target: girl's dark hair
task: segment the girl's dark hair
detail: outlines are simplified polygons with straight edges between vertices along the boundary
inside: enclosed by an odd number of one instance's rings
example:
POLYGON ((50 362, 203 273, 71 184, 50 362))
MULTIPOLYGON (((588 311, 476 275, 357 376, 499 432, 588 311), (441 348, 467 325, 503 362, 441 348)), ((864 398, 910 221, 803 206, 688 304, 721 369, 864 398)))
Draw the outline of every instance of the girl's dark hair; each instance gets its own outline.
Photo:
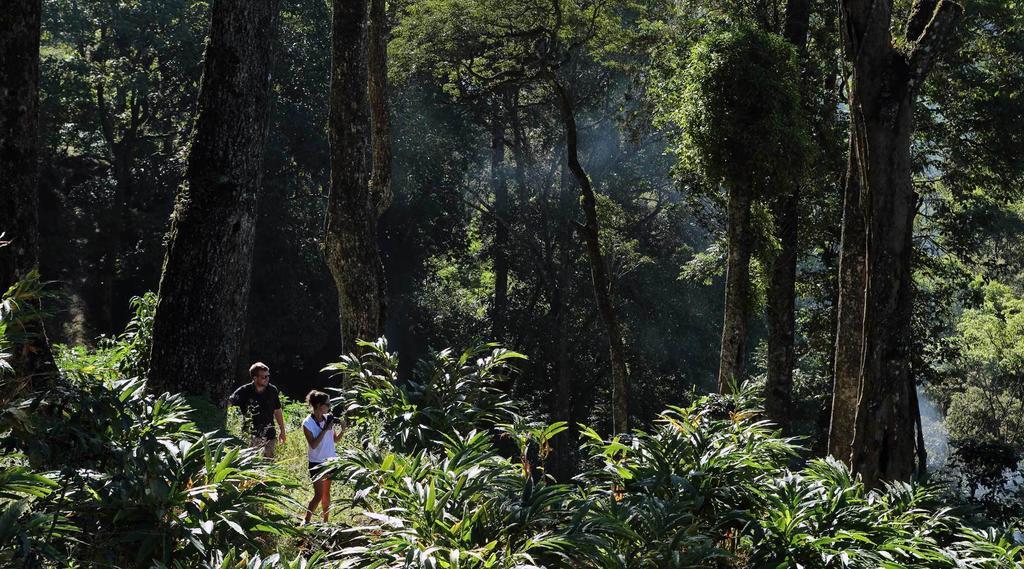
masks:
POLYGON ((315 409, 317 407, 324 404, 329 404, 330 398, 328 394, 314 389, 307 394, 306 398, 306 402, 315 409))

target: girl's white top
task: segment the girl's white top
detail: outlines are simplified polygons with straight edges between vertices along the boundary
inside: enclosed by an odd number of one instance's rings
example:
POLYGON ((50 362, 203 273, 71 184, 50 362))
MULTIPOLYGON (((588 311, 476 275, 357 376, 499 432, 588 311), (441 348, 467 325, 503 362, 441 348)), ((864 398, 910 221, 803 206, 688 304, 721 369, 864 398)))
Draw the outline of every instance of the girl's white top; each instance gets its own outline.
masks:
MULTIPOLYGON (((321 463, 330 458, 336 457, 335 443, 333 433, 333 428, 329 428, 327 433, 325 433, 319 444, 316 448, 309 447, 307 450, 308 462, 321 463)), ((318 424, 311 414, 305 418, 302 424, 311 434, 315 438, 321 434, 323 423, 318 424)))

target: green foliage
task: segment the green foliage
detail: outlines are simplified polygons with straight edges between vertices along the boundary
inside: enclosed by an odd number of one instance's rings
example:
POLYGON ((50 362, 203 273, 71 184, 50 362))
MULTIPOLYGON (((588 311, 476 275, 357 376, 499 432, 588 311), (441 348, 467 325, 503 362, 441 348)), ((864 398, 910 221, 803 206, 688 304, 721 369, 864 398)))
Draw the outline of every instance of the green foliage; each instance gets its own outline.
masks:
POLYGON ((1024 297, 1008 285, 995 281, 975 284, 982 298, 981 306, 964 310, 957 324, 957 334, 954 339, 958 354, 957 372, 963 379, 963 383, 952 388, 959 390, 948 395, 947 425, 954 443, 970 441, 989 442, 1003 442, 1020 452, 1024 452, 1024 297))
MULTIPOLYGON (((255 452, 197 431, 188 416, 193 412, 180 395, 147 393, 143 378, 125 378, 116 365, 145 345, 145 308, 139 322, 100 352, 118 354, 107 367, 95 368, 96 354, 88 354, 89 363, 74 362, 75 350, 64 351, 64 375, 41 391, 17 394, 6 401, 0 415, 3 448, 17 450, 2 457, 5 467, 0 474, 0 532, 13 539, 0 549, 0 555, 27 560, 68 558, 111 566, 145 566, 153 562, 169 563, 173 560, 209 560, 232 547, 257 550, 267 537, 293 533, 288 496, 292 484, 255 452)), ((17 336, 5 334, 4 340, 19 349, 17 336)), ((9 392, 9 378, 4 378, 3 389, 9 392)), ((15 306, 8 295, 4 306, 15 306)))
POLYGON ((735 552, 726 537, 754 521, 758 502, 757 487, 784 472, 783 466, 795 450, 787 440, 776 438, 768 424, 757 421, 749 405, 752 391, 746 390, 731 398, 715 396, 699 399, 687 407, 671 408, 662 414, 654 431, 605 441, 592 430, 585 430, 586 448, 592 468, 579 476, 594 503, 593 510, 606 526, 615 528, 615 539, 601 546, 598 567, 638 567, 655 566, 682 567, 711 566, 715 559, 731 559, 735 552))
POLYGON ((21 466, 8 466, 0 470, 0 562, 13 566, 17 565, 30 566, 38 563, 41 558, 55 558, 58 552, 55 544, 61 541, 78 539, 75 534, 78 529, 68 523, 63 512, 48 511, 46 500, 51 499, 58 485, 53 479, 21 466))
MULTIPOLYGON (((303 556, 287 557, 280 554, 275 554, 264 556, 256 553, 244 552, 232 548, 225 551, 215 551, 204 560, 191 559, 185 562, 178 561, 170 565, 170 569, 313 569, 326 566, 323 553, 317 552, 307 558, 303 556)), ((158 569, 164 569, 169 566, 157 562, 154 567, 158 569)))
POLYGON ((664 120, 680 127, 675 149, 685 166, 699 172, 712 182, 724 181, 728 185, 752 186, 761 190, 784 187, 794 182, 793 177, 805 167, 807 142, 800 104, 799 75, 795 51, 781 36, 761 31, 750 25, 738 24, 728 29, 703 36, 693 47, 686 66, 669 89, 679 92, 669 96, 664 120))
POLYGON ((261 535, 289 533, 287 502, 288 483, 253 452, 196 432, 187 417, 191 410, 180 396, 146 394, 143 381, 136 379, 108 382, 82 377, 50 390, 44 399, 27 398, 16 407, 21 421, 12 425, 6 445, 20 447, 33 467, 60 472, 55 478, 66 497, 61 514, 92 537, 88 543, 69 546, 76 556, 118 564, 128 563, 136 565, 152 559, 168 561, 179 556, 204 559, 213 549, 231 545, 255 547, 261 535))
MULTIPOLYGON (((516 440, 520 455, 505 458, 491 434, 475 430, 441 437, 412 451, 378 446, 369 437, 331 463, 329 475, 354 487, 354 502, 362 507, 366 521, 348 530, 351 544, 340 552, 349 567, 575 567, 612 568, 640 567, 740 568, 810 567, 877 568, 987 567, 1011 569, 1024 561, 1024 547, 1009 534, 970 528, 943 506, 934 488, 894 483, 879 492, 870 491, 841 464, 833 460, 817 460, 797 472, 786 467, 798 449, 759 417, 753 388, 748 387, 731 397, 707 396, 663 412, 654 430, 604 439, 592 429, 583 428, 586 470, 571 484, 556 484, 532 466, 532 460, 565 425, 545 425, 524 419, 497 429, 516 440)), ((395 361, 378 344, 373 356, 376 382, 353 384, 349 392, 368 389, 368 400, 378 401, 385 377, 394 380, 395 361)), ((417 423, 415 412, 397 419, 417 423)))
POLYGON ((323 369, 339 376, 343 387, 340 400, 345 416, 356 424, 366 427, 380 424, 385 441, 396 448, 410 451, 429 447, 449 436, 459 436, 470 431, 510 422, 514 418, 515 405, 501 387, 515 360, 526 359, 523 355, 488 344, 469 349, 457 356, 450 348, 433 353, 419 362, 410 379, 399 380, 397 354, 387 351, 387 342, 383 338, 373 342, 359 342, 364 352, 358 356, 350 354, 323 369))
POLYGON ((547 80, 546 74, 567 63, 568 55, 586 46, 596 56, 618 52, 625 46, 627 33, 622 21, 630 6, 628 2, 585 2, 574 0, 554 4, 535 0, 417 0, 406 5, 395 29, 389 50, 392 55, 392 72, 399 81, 416 73, 425 73, 435 76, 450 95, 469 98, 515 83, 526 85, 541 83, 547 80))
POLYGON ((112 381, 122 377, 141 377, 146 373, 151 345, 153 318, 156 307, 156 293, 148 292, 140 297, 133 297, 129 303, 134 313, 122 333, 112 338, 104 337, 98 339, 96 349, 90 349, 81 345, 72 346, 59 344, 54 346, 56 363, 63 373, 73 375, 83 375, 112 381))
POLYGON ((571 489, 565 486, 539 484, 523 474, 516 464, 498 455, 489 436, 483 433, 471 433, 463 437, 446 439, 434 453, 422 450, 413 455, 355 450, 341 457, 335 467, 344 481, 354 484, 357 500, 372 506, 365 514, 373 523, 371 527, 357 529, 365 544, 348 548, 341 552, 352 567, 484 567, 507 568, 542 565, 542 559, 561 559, 568 563, 574 550, 573 541, 558 527, 569 519, 568 500, 571 489))

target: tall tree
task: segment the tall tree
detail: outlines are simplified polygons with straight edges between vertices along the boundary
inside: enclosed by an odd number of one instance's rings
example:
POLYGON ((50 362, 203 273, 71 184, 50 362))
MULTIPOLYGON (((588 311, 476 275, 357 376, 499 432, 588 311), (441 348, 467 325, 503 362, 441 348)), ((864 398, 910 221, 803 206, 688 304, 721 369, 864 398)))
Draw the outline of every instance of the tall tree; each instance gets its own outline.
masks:
POLYGON ((754 202, 785 190, 792 183, 794 174, 802 171, 806 158, 806 143, 799 97, 797 63, 793 47, 780 37, 751 24, 740 22, 720 31, 705 35, 692 49, 684 71, 670 88, 668 118, 681 126, 676 150, 688 168, 700 173, 711 186, 723 186, 727 194, 727 228, 728 248, 725 301, 718 380, 719 391, 726 392, 744 380, 750 291, 750 258, 754 239, 751 217, 754 202))
POLYGON ((912 298, 912 235, 918 200, 912 184, 911 146, 915 97, 963 9, 952 0, 915 0, 907 22, 904 41, 892 41, 892 1, 842 0, 840 14, 843 54, 851 76, 849 95, 850 121, 850 169, 847 178, 840 285, 840 318, 836 350, 836 369, 830 449, 863 477, 868 486, 877 486, 881 480, 906 480, 914 473, 917 441, 916 390, 910 368, 912 298))
POLYGON ((327 211, 325 246, 327 263, 336 284, 341 322, 342 350, 353 350, 358 339, 374 340, 383 333, 385 310, 385 285, 377 236, 377 204, 371 191, 371 128, 368 105, 367 24, 368 9, 366 0, 333 0, 329 135, 331 154, 331 177, 327 211))
MULTIPOLYGON (((768 331, 765 400, 765 414, 778 425, 786 427, 792 407, 792 388, 795 359, 795 312, 797 264, 799 253, 800 187, 803 180, 799 179, 799 172, 793 172, 793 178, 771 203, 779 249, 770 262, 769 279, 766 302, 766 316, 768 331)), ((801 55, 805 57, 812 0, 787 0, 783 35, 801 55)))
MULTIPOLYGON (((40 0, 17 0, 6 5, 0 13, 0 180, 3 185, 0 189, 0 296, 18 282, 35 274, 38 266, 38 218, 39 88, 40 0)), ((27 378, 29 386, 40 386, 45 378, 55 372, 52 355, 44 333, 41 319, 33 316, 23 320, 25 340, 14 354, 12 365, 18 377, 27 378)), ((39 301, 34 297, 15 300, 39 301)))
POLYGON ((579 185, 584 221, 576 226, 577 231, 582 235, 587 251, 595 297, 607 337, 612 379, 612 427, 614 433, 629 432, 628 388, 629 381, 625 355, 625 343, 620 319, 614 303, 610 280, 600 238, 600 225, 597 209, 597 199, 589 176, 579 160, 578 135, 573 100, 568 90, 556 77, 551 80, 565 132, 567 166, 579 185))
POLYGON ((0 233, 8 245, 0 248, 0 294, 38 265, 38 137, 40 14, 40 0, 16 0, 5 4, 0 14, 0 178, 4 187, 0 194, 0 233))
POLYGON ((211 7, 210 31, 205 56, 195 127, 191 139, 185 182, 179 192, 171 223, 154 324, 150 379, 154 388, 204 394, 220 401, 234 381, 250 286, 257 202, 261 184, 264 144, 266 136, 270 95, 269 63, 279 20, 278 0, 215 0, 211 7))

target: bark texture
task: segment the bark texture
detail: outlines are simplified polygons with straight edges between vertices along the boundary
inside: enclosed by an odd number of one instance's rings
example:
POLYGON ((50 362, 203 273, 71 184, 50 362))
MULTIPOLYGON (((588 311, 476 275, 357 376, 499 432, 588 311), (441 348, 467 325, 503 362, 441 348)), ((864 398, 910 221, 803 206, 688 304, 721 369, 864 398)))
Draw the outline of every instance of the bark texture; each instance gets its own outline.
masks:
POLYGON ((749 269, 753 240, 751 232, 751 210, 752 196, 749 187, 730 188, 728 204, 728 225, 727 229, 728 243, 725 302, 718 382, 719 393, 730 393, 733 387, 740 385, 744 378, 749 311, 749 298, 750 280, 749 269))
POLYGON ((381 214, 390 207, 393 197, 390 183, 392 155, 391 146, 390 106, 388 96, 387 69, 387 51, 388 33, 386 0, 370 0, 367 51, 368 79, 367 91, 370 104, 371 114, 372 163, 371 190, 377 213, 381 214))
MULTIPOLYGON (((40 0, 11 0, 0 11, 0 243, 0 297, 12 286, 38 269, 38 157, 39 153, 38 120, 39 53, 40 37, 40 0)), ((36 317, 20 320, 26 340, 14 347, 11 365, 22 385, 8 385, 9 389, 38 389, 57 373, 42 321, 36 317)))
MULTIPOLYGON (((800 186, 801 180, 797 179, 776 198, 772 205, 776 234, 781 249, 772 260, 769 269, 770 273, 766 305, 766 316, 768 331, 765 400, 765 410, 767 417, 787 431, 792 408, 792 387, 795 362, 795 286, 799 248, 800 186)), ((804 58, 811 8, 811 0, 788 0, 785 13, 784 36, 804 58)))
POLYGON ((40 0, 10 0, 0 11, 0 189, 0 239, 8 243, 0 248, 0 294, 37 266, 38 258, 38 105, 40 22, 40 0))
MULTIPOLYGON (((863 248, 863 261, 853 255, 840 277, 840 328, 837 335, 836 390, 831 444, 871 488, 885 480, 907 480, 914 472, 918 425, 910 363, 912 302, 912 234, 917 198, 913 189, 910 151, 915 96, 942 44, 963 9, 949 0, 915 0, 907 29, 907 49, 894 47, 891 35, 891 1, 843 0, 840 11, 844 57, 852 73, 849 101, 851 120, 851 174, 847 178, 847 200, 843 214, 861 219, 844 219, 843 247, 863 248), (836 429, 853 423, 851 453, 843 457, 844 438, 851 436, 836 429), (863 263, 863 288, 848 288, 856 279, 849 274, 863 263), (850 336, 850 324, 857 317, 844 311, 861 313, 860 333, 850 336), (850 398, 838 396, 840 389, 852 391, 854 385, 858 391, 853 407, 850 398), (852 210, 850 200, 852 191, 859 194, 859 207, 852 210)), ((848 262, 846 250, 841 263, 848 262)))
POLYGON ((609 279, 599 238, 599 224, 597 214, 596 197, 588 175, 579 160, 576 122, 572 100, 564 86, 554 80, 554 87, 566 137, 567 165, 579 185, 585 223, 577 225, 577 231, 583 236, 589 259, 596 301, 608 337, 612 382, 612 425, 614 434, 628 432, 628 372, 625 360, 625 346, 620 322, 615 308, 609 279))
POLYGON ((337 287, 341 326, 342 349, 347 352, 355 350, 357 339, 374 340, 383 334, 385 309, 385 282, 377 238, 377 208, 370 185, 371 171, 371 129, 368 98, 367 31, 367 2, 363 0, 335 0, 333 4, 331 78, 329 139, 331 148, 331 186, 328 200, 325 243, 327 263, 337 287))
POLYGON ((831 420, 829 431, 829 453, 850 466, 860 381, 859 376, 861 362, 865 276, 865 234, 861 203, 858 161, 855 156, 856 150, 851 139, 845 184, 839 268, 839 293, 836 308, 836 340, 834 356, 834 381, 831 420))
POLYGON ((278 0, 215 0, 211 7, 211 22, 200 89, 196 123, 191 138, 185 182, 179 192, 172 219, 154 324, 150 379, 154 389, 206 394, 219 403, 238 379, 235 372, 249 294, 257 201, 261 184, 264 145, 268 121, 271 51, 278 24, 278 0))

